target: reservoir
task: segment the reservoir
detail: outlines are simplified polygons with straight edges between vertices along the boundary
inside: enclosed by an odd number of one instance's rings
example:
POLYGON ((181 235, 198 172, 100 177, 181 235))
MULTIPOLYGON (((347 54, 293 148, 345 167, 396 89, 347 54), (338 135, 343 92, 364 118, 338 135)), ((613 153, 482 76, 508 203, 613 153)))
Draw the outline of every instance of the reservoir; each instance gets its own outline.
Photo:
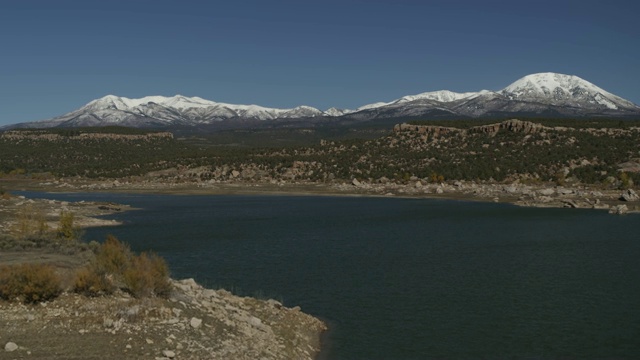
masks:
POLYGON ((175 278, 192 278, 209 288, 221 287, 241 295, 276 299, 325 320, 331 328, 325 339, 325 359, 524 358, 541 359, 570 358, 639 358, 640 350, 640 215, 616 216, 593 210, 524 208, 503 204, 421 199, 301 196, 202 196, 110 194, 54 194, 23 192, 24 196, 76 201, 114 201, 142 209, 109 216, 126 223, 121 227, 87 229, 85 239, 102 241, 109 233, 130 244, 134 251, 152 250, 166 259, 175 278))

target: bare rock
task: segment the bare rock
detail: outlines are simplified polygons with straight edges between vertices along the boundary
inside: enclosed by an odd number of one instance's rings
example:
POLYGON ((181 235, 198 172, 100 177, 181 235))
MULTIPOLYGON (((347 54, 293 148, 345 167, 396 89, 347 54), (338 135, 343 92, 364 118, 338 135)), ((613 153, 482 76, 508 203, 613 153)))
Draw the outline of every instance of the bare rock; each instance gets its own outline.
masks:
POLYGON ((614 214, 623 215, 628 213, 628 207, 625 205, 618 205, 610 208, 609 212, 610 214, 614 214))
POLYGON ((174 351, 168 350, 163 350, 162 353, 164 357, 171 359, 175 358, 176 355, 174 351))
POLYGON ((200 319, 193 317, 192 319, 191 317, 190 323, 191 327, 195 328, 196 329, 200 327, 202 323, 202 319, 200 319))
POLYGON ((355 177, 352 181, 352 185, 357 186, 361 186, 360 180, 359 182, 355 177))
POLYGON ((556 191, 552 188, 544 188, 546 189, 541 189, 536 192, 539 194, 545 196, 550 196, 554 194, 555 192, 556 191))
POLYGON ((12 352, 18 349, 18 345, 12 342, 7 342, 4 348, 6 352, 12 352))
POLYGON ((634 190, 630 189, 628 189, 623 192, 620 197, 619 200, 626 201, 635 201, 639 199, 640 199, 640 198, 634 190))
POLYGON ((565 207, 575 208, 579 208, 580 207, 577 203, 576 201, 569 199, 565 199, 561 201, 563 203, 565 207))
POLYGON ((557 192, 560 195, 569 195, 574 193, 574 191, 573 189, 559 188, 558 187, 557 192))

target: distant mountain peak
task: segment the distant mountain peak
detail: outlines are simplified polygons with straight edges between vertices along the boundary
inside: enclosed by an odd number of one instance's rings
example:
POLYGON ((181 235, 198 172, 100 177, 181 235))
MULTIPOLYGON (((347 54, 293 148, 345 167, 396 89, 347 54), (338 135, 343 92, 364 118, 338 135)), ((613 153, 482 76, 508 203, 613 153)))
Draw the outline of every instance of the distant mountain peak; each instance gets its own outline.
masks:
POLYGON ((577 76, 548 72, 527 75, 504 88, 500 93, 512 100, 543 101, 547 101, 554 105, 560 104, 584 106, 594 108, 600 107, 612 110, 616 110, 621 107, 637 107, 635 104, 610 93, 595 85, 577 76))
POLYGON ((77 110, 49 120, 17 125, 21 127, 61 127, 120 125, 138 127, 153 127, 173 125, 191 126, 212 124, 222 121, 232 122, 238 120, 264 121, 283 119, 311 119, 340 118, 350 121, 366 121, 376 119, 395 119, 444 117, 461 118, 531 115, 576 116, 627 116, 640 117, 640 108, 631 102, 612 94, 577 76, 548 72, 542 72, 522 77, 500 91, 485 91, 460 93, 447 90, 434 91, 405 96, 389 102, 380 102, 364 105, 354 110, 331 108, 324 111, 305 105, 287 109, 271 108, 255 105, 240 105, 216 102, 198 97, 189 97, 178 94, 171 96, 148 96, 135 99, 110 95, 94 100, 77 110))

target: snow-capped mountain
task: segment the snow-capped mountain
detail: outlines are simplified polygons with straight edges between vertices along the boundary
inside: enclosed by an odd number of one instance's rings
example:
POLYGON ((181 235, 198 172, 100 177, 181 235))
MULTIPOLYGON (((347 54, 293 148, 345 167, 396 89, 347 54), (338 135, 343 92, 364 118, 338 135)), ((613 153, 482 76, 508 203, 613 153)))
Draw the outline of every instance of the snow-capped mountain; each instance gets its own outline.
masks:
POLYGON ((610 109, 616 110, 620 107, 625 108, 630 108, 637 107, 632 103, 608 92, 576 76, 565 75, 553 73, 540 73, 523 77, 502 90, 500 93, 512 100, 542 102, 560 106, 574 105, 578 107, 600 108, 604 107, 610 109))
POLYGON ((215 102, 197 97, 173 96, 149 96, 137 99, 132 99, 110 95, 94 100, 77 110, 49 120, 15 125, 11 127, 57 127, 121 125, 139 127, 151 127, 175 125, 195 126, 213 124, 224 121, 260 121, 295 120, 306 121, 313 119, 325 120, 340 119, 351 121, 362 121, 381 119, 447 117, 454 118, 468 118, 527 115, 550 116, 640 116, 640 107, 629 101, 612 94, 576 76, 553 73, 539 73, 525 76, 501 90, 458 93, 446 90, 404 96, 389 102, 378 102, 361 106, 354 110, 331 108, 325 111, 308 106, 300 106, 289 109, 268 108, 256 105, 239 105, 215 102))
POLYGON ((379 103, 363 106, 350 116, 379 118, 383 117, 398 118, 430 116, 449 117, 467 117, 471 118, 505 116, 573 116, 580 117, 603 116, 640 116, 640 107, 629 101, 608 92, 587 81, 576 76, 553 73, 539 73, 525 76, 499 91, 484 90, 477 92, 457 93, 445 90, 406 96, 388 103, 379 103))

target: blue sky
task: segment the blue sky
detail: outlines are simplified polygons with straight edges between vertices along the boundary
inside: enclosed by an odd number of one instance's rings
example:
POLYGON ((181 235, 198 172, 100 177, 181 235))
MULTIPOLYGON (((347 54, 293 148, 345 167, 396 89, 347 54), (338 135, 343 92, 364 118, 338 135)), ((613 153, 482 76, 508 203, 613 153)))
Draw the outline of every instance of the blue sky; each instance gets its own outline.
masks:
POLYGON ((160 0, 66 1, 18 0, 2 2, 0 16, 0 124, 46 119, 74 110, 94 99, 110 94, 133 98, 151 95, 174 95, 199 96, 213 101, 287 108, 305 104, 325 110, 330 107, 353 108, 370 103, 395 99, 405 95, 445 89, 455 91, 499 90, 526 74, 549 71, 577 75, 613 93, 640 104, 640 28, 637 24, 640 1, 561 1, 408 1, 305 0, 168 1, 160 0))

